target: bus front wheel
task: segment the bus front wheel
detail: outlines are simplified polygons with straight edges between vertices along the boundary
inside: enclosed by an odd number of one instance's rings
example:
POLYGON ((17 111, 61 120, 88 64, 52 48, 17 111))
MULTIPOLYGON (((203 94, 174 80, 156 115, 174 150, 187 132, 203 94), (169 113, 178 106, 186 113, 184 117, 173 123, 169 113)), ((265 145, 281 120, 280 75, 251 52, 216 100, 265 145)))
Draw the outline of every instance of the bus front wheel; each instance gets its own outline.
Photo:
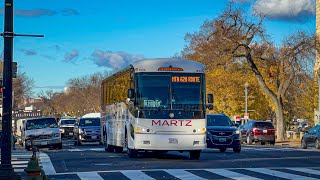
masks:
POLYGON ((200 158, 201 150, 193 150, 195 151, 190 151, 190 159, 197 160, 200 158))
POLYGON ((127 153, 129 158, 137 158, 138 154, 138 151, 133 149, 127 148, 127 153))

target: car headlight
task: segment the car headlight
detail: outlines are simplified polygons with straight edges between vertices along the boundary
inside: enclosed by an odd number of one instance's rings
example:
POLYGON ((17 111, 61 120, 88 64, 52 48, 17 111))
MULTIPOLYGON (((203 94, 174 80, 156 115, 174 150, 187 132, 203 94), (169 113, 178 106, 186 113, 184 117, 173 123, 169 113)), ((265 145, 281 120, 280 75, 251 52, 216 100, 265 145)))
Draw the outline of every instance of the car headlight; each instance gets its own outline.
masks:
POLYGON ((60 132, 63 133, 66 131, 64 129, 60 129, 60 132))
POLYGON ((240 133, 240 131, 238 130, 234 131, 233 134, 235 134, 239 135, 240 133))

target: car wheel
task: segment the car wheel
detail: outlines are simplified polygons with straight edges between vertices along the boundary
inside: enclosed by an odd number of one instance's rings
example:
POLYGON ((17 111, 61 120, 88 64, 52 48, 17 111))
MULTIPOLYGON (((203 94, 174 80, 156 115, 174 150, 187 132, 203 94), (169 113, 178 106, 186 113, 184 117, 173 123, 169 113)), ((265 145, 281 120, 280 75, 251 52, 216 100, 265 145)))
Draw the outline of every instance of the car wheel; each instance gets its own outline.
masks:
POLYGON ((301 145, 302 149, 307 149, 307 145, 304 139, 301 140, 301 145))
POLYGON ((222 151, 222 153, 226 151, 226 148, 220 148, 221 149, 219 149, 221 153, 222 151))
POLYGON ((245 142, 249 145, 253 144, 252 143, 252 139, 251 141, 250 136, 247 136, 247 141, 245 142))
POLYGON ((195 160, 199 160, 201 152, 201 150, 194 150, 196 151, 190 151, 189 153, 190 155, 190 159, 195 160))
POLYGON ((123 147, 113 147, 115 148, 115 152, 118 153, 122 153, 123 151, 123 147))
POLYGON ((233 151, 236 153, 240 153, 241 151, 241 147, 237 148, 233 148, 233 151))
POLYGON ((57 147, 60 151, 62 148, 62 143, 61 143, 57 145, 57 147))
POLYGON ((275 140, 271 141, 270 140, 270 145, 275 145, 275 140))
POLYGON ((315 146, 316 149, 320 149, 320 144, 319 139, 316 139, 315 146))
POLYGON ((265 142, 261 142, 261 145, 265 145, 266 143, 265 142))
POLYGON ((116 148, 111 145, 110 145, 106 143, 105 150, 105 151, 110 152, 114 152, 114 151, 116 148))

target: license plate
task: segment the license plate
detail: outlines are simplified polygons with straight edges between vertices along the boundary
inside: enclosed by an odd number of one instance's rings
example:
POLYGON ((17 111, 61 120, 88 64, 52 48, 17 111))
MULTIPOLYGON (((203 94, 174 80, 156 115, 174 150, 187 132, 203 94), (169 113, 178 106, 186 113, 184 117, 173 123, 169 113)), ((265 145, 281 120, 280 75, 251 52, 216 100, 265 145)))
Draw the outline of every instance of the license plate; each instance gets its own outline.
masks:
POLYGON ((73 133, 69 133, 69 135, 73 135, 73 133))
POLYGON ((40 142, 40 145, 47 145, 47 142, 40 142))
POLYGON ((267 130, 263 130, 263 133, 267 133, 268 131, 267 130))
POLYGON ((219 142, 226 142, 226 138, 219 138, 219 142))
POLYGON ((169 138, 169 143, 174 144, 178 144, 178 139, 176 138, 169 138))
POLYGON ((97 139, 97 136, 92 136, 91 139, 97 139))

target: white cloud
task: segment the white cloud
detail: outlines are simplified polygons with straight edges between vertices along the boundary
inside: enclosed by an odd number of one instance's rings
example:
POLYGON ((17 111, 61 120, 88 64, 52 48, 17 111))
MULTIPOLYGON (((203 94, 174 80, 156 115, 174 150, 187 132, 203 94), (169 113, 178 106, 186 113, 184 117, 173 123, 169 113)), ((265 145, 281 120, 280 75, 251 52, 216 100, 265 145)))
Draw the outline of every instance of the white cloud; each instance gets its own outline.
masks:
POLYGON ((314 16, 315 12, 315 0, 257 0, 253 6, 253 9, 258 13, 260 13, 270 19, 284 20, 293 21, 304 21, 313 16, 314 16))
POLYGON ((92 53, 92 59, 95 64, 99 66, 103 66, 115 69, 120 69, 126 66, 135 61, 144 59, 144 57, 143 55, 139 55, 131 54, 124 52, 117 52, 107 51, 97 50, 92 53))
POLYGON ((79 55, 79 51, 77 50, 72 50, 71 52, 67 52, 65 55, 65 61, 68 62, 72 62, 77 59, 79 55))

